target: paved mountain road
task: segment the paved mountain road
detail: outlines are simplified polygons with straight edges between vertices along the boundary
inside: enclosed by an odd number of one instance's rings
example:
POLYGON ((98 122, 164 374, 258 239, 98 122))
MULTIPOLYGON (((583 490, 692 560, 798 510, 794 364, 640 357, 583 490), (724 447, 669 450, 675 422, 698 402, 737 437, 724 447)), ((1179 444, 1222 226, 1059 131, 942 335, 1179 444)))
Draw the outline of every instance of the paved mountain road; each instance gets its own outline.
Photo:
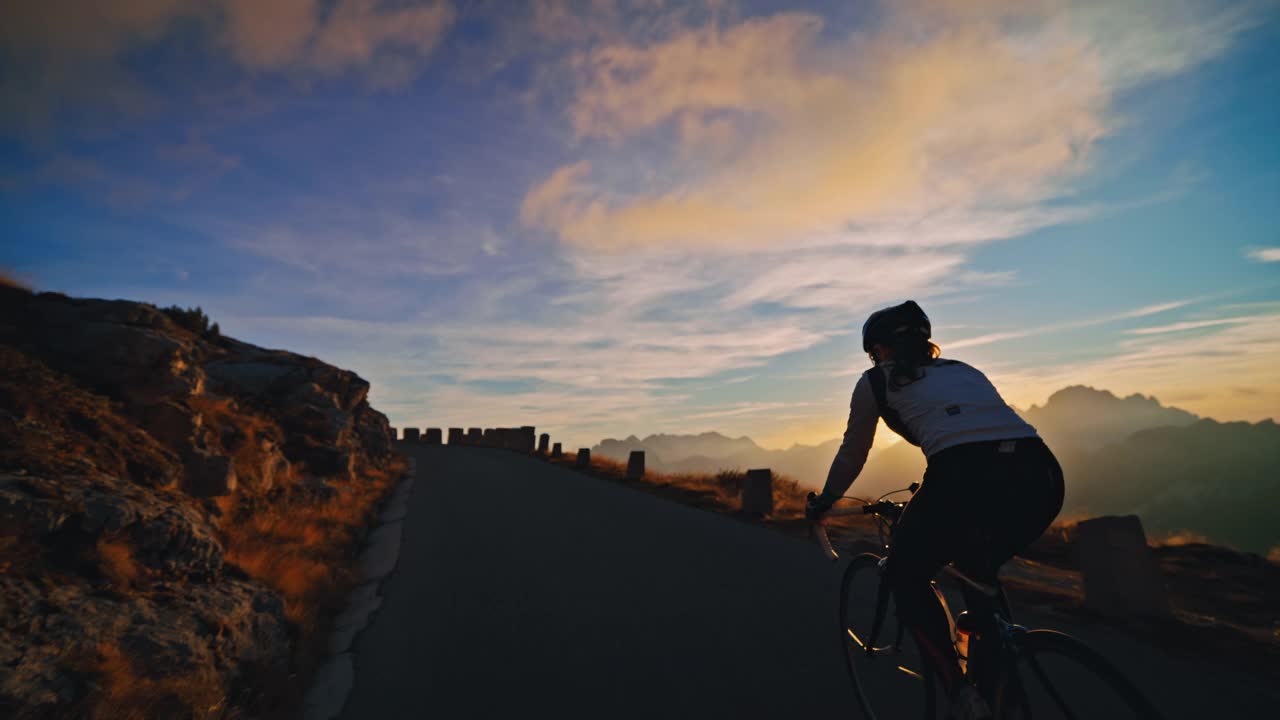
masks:
MULTIPOLYGON (((813 545, 507 452, 477 448, 413 447, 418 469, 396 571, 383 583, 383 607, 355 644, 356 685, 345 707, 344 718, 501 718, 522 716, 616 718, 759 718, 858 717, 832 628, 838 572, 813 545)), ((1195 717, 1205 710, 1223 718, 1277 705, 1275 696, 1250 695, 1254 688, 1225 672, 1206 683, 1184 661, 1166 659, 1123 639, 1088 637, 1105 652, 1131 655, 1145 688, 1160 687, 1159 701, 1171 717, 1195 717), (1187 676, 1173 682, 1161 675, 1166 671, 1187 676), (1229 692, 1227 705, 1211 698, 1229 692)))

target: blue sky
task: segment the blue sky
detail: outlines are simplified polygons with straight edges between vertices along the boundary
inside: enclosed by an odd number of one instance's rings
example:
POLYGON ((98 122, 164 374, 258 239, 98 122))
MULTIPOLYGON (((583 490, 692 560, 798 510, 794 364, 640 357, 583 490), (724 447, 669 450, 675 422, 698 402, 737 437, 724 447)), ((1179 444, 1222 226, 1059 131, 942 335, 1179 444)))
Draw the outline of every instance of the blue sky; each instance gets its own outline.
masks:
POLYGON ((944 353, 983 367, 1010 401, 1025 408, 1070 383, 1148 394, 1217 419, 1254 421, 1278 416, 1280 329, 1280 15, 1274 2, 1121 2, 673 3, 667 2, 393 3, 370 0, 148 1, 128 4, 15 2, 0 10, 2 268, 44 290, 204 307, 229 335, 298 351, 353 369, 374 383, 372 401, 398 425, 540 425, 573 444, 633 433, 721 430, 781 446, 837 436, 855 375, 867 366, 856 333, 869 310, 912 297, 929 311, 944 353))

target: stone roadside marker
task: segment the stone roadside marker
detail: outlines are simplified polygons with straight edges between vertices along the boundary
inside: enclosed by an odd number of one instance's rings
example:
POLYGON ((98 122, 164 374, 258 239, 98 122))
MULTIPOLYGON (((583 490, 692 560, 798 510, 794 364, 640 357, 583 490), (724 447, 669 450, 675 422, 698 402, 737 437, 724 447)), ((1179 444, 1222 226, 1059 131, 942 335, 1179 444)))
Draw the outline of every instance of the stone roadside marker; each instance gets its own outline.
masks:
POLYGON ((546 455, 548 453, 550 438, 549 434, 543 432, 539 437, 537 452, 542 455, 546 455))
POLYGON ((558 459, 562 457, 562 445, 559 441, 553 444, 551 451, 551 457, 558 459))
POLYGON ((745 477, 742 494, 742 511, 746 514, 756 516, 768 515, 773 512, 772 474, 770 468, 748 470, 745 477))
POLYGON ((417 442, 420 438, 420 432, 418 428, 403 428, 403 440, 411 442, 417 442))
POLYGON ((451 446, 455 446, 464 444, 464 432, 462 428, 452 427, 448 429, 447 443, 451 446))
POLYGON ((1081 569, 1085 596, 1085 606, 1102 614, 1114 617, 1170 617, 1172 613, 1164 583, 1154 556, 1147 543, 1140 519, 1135 515, 1105 516, 1079 522, 1076 528, 1075 547, 1081 569))
POLYGON ((480 428, 468 428, 466 435, 466 444, 470 446, 480 446, 483 441, 483 430, 480 428))
POLYGON ((643 479, 645 468, 645 455, 644 451, 631 451, 628 460, 626 474, 626 479, 636 481, 643 479))
POLYGON ((428 445, 442 445, 442 433, 440 428, 427 428, 425 432, 424 443, 428 445))
POLYGON ((584 469, 589 467, 590 465, 591 452, 589 448, 579 448, 576 459, 575 467, 584 469))

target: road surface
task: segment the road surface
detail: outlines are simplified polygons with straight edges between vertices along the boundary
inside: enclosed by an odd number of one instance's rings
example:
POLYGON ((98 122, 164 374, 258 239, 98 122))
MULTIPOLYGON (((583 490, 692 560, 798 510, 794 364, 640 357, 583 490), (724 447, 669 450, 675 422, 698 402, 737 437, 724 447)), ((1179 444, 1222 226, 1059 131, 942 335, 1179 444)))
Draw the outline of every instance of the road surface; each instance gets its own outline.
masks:
MULTIPOLYGON (((412 447, 418 467, 397 568, 382 586, 383 607, 355 644, 356 685, 345 707, 344 718, 503 718, 524 716, 582 718, 758 718, 859 717, 834 633, 838 572, 813 545, 505 451, 478 448, 412 447)), ((1192 659, 1170 659, 1124 638, 1086 628, 1064 628, 1081 633, 1130 671, 1170 717, 1266 717, 1280 698, 1230 673, 1201 667, 1192 659)))

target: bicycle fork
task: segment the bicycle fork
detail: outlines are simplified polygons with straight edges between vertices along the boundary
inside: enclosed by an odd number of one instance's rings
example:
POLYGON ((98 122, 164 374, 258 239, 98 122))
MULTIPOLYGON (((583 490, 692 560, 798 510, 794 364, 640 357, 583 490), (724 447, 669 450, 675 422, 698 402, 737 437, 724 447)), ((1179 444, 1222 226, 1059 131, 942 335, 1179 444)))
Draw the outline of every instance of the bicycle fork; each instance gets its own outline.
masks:
POLYGON ((873 658, 887 650, 891 650, 893 654, 900 654, 904 633, 904 626, 899 622, 895 640, 891 646, 883 647, 877 647, 876 642, 882 629, 887 612, 889 601, 892 593, 887 582, 883 580, 887 565, 887 557, 880 560, 876 569, 881 578, 877 591, 875 611, 869 636, 865 640, 861 638, 851 629, 847 630, 851 637, 865 653, 869 657, 873 658))

